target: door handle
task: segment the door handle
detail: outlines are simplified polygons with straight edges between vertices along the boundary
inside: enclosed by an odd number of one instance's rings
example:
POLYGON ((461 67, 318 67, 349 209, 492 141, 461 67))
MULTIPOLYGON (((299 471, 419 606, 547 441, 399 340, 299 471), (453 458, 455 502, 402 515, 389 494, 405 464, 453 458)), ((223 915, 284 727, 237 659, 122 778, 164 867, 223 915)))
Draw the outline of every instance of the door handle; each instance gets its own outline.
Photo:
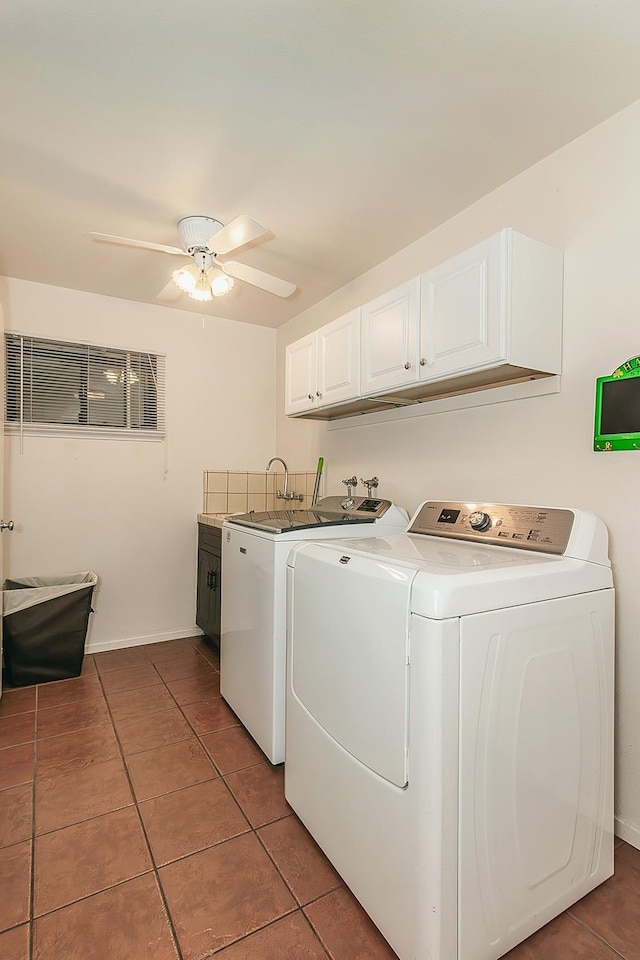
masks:
POLYGON ((0 523, 0 531, 5 530, 13 531, 14 527, 14 521, 6 521, 2 520, 0 523))

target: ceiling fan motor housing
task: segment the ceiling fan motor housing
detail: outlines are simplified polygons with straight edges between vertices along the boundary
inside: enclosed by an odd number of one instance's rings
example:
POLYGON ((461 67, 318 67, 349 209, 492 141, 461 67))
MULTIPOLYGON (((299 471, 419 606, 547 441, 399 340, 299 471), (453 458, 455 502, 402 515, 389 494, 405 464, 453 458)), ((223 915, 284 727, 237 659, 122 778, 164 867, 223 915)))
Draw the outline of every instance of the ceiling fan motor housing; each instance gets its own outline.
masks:
POLYGON ((180 220, 178 224, 178 232, 183 249, 188 250, 195 247, 205 247, 208 240, 223 227, 222 223, 212 218, 203 216, 190 216, 180 220))

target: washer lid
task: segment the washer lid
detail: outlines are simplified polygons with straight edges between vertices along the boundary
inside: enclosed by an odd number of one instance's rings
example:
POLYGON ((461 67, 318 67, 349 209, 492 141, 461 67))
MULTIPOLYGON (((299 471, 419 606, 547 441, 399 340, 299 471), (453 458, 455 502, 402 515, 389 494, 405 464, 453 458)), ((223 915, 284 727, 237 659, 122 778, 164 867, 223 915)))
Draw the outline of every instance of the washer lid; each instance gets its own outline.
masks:
MULTIPOLYGON (((317 511, 311 510, 293 510, 253 511, 246 514, 235 515, 228 517, 228 523, 267 531, 273 534, 280 534, 296 530, 320 528, 330 526, 334 527, 351 525, 355 523, 374 523, 374 516, 358 516, 351 514, 343 514, 339 516, 325 516, 317 511)), ((336 536, 340 535, 337 531, 336 536)))
POLYGON ((405 566, 416 570, 411 592, 410 609, 412 613, 434 619, 445 619, 578 594, 612 587, 611 568, 575 558, 548 555, 481 544, 410 534, 392 534, 385 537, 306 543, 293 550, 288 562, 293 567, 301 551, 310 559, 346 566, 352 557, 357 557, 366 565, 397 567, 405 566))
POLYGON ((390 528, 405 529, 408 518, 406 511, 387 500, 367 497, 342 497, 332 496, 323 499, 311 509, 277 509, 265 511, 251 511, 247 513, 230 515, 226 520, 227 524, 244 526, 278 535, 309 529, 322 529, 333 526, 348 526, 356 524, 369 524, 382 522, 390 528))

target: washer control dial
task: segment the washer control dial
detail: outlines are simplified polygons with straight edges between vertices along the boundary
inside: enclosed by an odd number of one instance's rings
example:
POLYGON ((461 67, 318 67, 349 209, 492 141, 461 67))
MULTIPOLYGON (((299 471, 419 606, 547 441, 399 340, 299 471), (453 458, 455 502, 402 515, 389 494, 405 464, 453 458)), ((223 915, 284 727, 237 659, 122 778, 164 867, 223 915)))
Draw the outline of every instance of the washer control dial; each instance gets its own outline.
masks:
POLYGON ((482 511, 474 511, 469 516, 468 521, 472 529, 481 532, 487 530, 491 525, 491 519, 490 515, 482 511))

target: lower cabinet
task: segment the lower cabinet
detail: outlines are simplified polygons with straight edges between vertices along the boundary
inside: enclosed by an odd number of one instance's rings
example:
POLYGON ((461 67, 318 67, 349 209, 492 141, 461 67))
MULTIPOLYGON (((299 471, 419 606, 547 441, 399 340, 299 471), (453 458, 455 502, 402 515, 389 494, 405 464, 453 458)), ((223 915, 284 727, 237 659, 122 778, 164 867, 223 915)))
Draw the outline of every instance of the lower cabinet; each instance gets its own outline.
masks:
POLYGON ((221 626, 221 585, 222 563, 221 556, 222 530, 204 523, 198 523, 198 540, 197 598, 196 605, 196 623, 210 639, 219 645, 221 626))

